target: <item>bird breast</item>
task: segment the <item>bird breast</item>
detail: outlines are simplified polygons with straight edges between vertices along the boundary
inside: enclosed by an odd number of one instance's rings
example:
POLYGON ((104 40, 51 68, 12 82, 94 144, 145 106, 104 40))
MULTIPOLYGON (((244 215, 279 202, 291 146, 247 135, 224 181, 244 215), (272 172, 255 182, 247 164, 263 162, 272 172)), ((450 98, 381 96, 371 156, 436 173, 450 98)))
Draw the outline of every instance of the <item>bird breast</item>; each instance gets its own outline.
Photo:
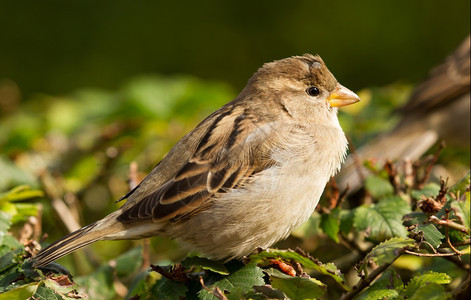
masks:
POLYGON ((304 127, 300 127, 290 130, 290 134, 285 134, 281 131, 283 143, 279 143, 271 152, 272 158, 276 163, 270 167, 255 175, 242 186, 224 193, 217 194, 212 201, 211 209, 202 211, 178 225, 169 227, 170 235, 177 238, 182 244, 191 245, 206 256, 217 259, 234 258, 241 257, 249 254, 258 247, 265 248, 288 236, 290 232, 307 220, 315 209, 326 183, 339 168, 345 152, 347 143, 344 135, 341 129, 332 127, 321 128, 317 127, 313 130, 308 130, 304 127))

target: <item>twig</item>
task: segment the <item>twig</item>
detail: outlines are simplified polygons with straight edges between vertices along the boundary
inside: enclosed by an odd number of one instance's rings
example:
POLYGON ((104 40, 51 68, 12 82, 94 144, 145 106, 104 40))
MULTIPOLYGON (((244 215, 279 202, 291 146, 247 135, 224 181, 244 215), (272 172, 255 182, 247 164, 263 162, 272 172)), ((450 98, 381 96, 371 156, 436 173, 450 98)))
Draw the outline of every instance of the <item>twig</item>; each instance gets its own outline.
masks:
POLYGON ((446 196, 448 189, 448 176, 446 180, 440 179, 440 189, 438 194, 435 198, 435 201, 440 202, 444 206, 447 201, 446 196))
POLYGON ((428 221, 438 225, 448 226, 447 227, 461 231, 461 232, 469 234, 469 231, 465 226, 452 221, 453 220, 442 220, 433 215, 429 217, 428 221))
POLYGON ((205 284, 202 276, 199 276, 200 283, 203 288, 203 289, 207 290, 207 291, 218 299, 221 300, 228 300, 228 299, 220 289, 220 288, 216 286, 215 288, 211 289, 207 287, 206 286, 205 284))
POLYGON ((182 282, 186 284, 188 284, 189 279, 188 278, 186 272, 186 267, 180 264, 175 264, 175 265, 164 268, 160 266, 151 264, 150 266, 152 271, 154 271, 169 279, 173 281, 182 282))
POLYGON ((332 177, 331 176, 329 184, 330 186, 328 201, 329 199, 329 208, 330 210, 333 209, 338 206, 339 202, 339 197, 340 195, 338 187, 334 177, 332 177))
POLYGON ((347 185, 345 189, 340 193, 338 206, 340 206, 344 200, 345 200, 347 195, 350 188, 349 184, 347 182, 347 185))
MULTIPOLYGON (((437 161, 439 156, 445 147, 445 143, 442 141, 439 146, 436 152, 433 156, 426 168, 424 172, 424 176, 420 179, 417 178, 417 170, 415 170, 416 176, 416 188, 421 189, 428 180, 431 173, 433 167, 437 161)), ((419 166, 415 165, 413 166, 416 168, 419 166)))
POLYGON ((134 189, 139 183, 140 182, 139 177, 138 170, 138 166, 137 162, 134 162, 134 161, 130 163, 129 170, 129 186, 130 190, 134 189))
MULTIPOLYGON (((463 253, 455 248, 452 244, 450 240, 449 233, 449 227, 447 226, 445 226, 445 231, 446 241, 449 246, 453 251, 459 255, 462 255, 463 253)), ((445 210, 446 215, 445 217, 445 221, 450 221, 449 218, 449 216, 450 210, 448 209, 445 210)))
MULTIPOLYGON (((57 215, 65 226, 69 232, 73 232, 81 228, 81 227, 76 218, 78 214, 74 214, 65 203, 65 201, 60 197, 59 184, 51 175, 50 173, 44 170, 40 175, 39 178, 46 196, 51 199, 51 204, 55 211, 57 215)), ((84 251, 88 260, 94 267, 98 267, 100 263, 96 257, 93 253, 89 248, 85 248, 84 251)), ((81 264, 77 264, 78 268, 82 268, 81 264)))
POLYGON ((409 190, 411 187, 412 189, 414 179, 413 174, 412 163, 411 159, 407 158, 404 158, 403 163, 404 183, 407 190, 409 190))
POLYGON ((149 238, 145 238, 144 240, 143 238, 143 247, 142 251, 143 255, 143 259, 141 269, 142 267, 142 271, 146 270, 148 265, 150 265, 150 240, 149 238))
MULTIPOLYGON (((464 270, 469 272, 470 268, 470 266, 469 261, 463 260, 461 260, 459 256, 445 256, 443 258, 448 260, 453 263, 458 267, 464 270)), ((444 253, 449 253, 447 252, 443 252, 446 250, 442 249, 438 249, 439 252, 444 253)))
POLYGON ((113 276, 115 277, 113 281, 113 285, 115 292, 116 290, 117 295, 123 298, 128 294, 128 289, 117 277, 117 275, 113 276))
POLYGON ((39 177, 44 190, 47 197, 51 199, 51 204, 55 211, 58 216, 64 224, 69 232, 75 231, 81 228, 75 216, 59 195, 60 193, 57 188, 57 184, 49 172, 44 171, 39 177))
POLYGON ((366 256, 370 249, 365 250, 360 247, 356 241, 349 239, 341 232, 339 232, 340 242, 345 245, 348 249, 352 250, 362 255, 362 256, 366 256))
POLYGON ((38 208, 36 218, 36 223, 34 224, 34 228, 33 239, 37 242, 40 238, 42 231, 42 223, 43 205, 40 203, 38 203, 37 208, 38 208))
POLYGON ((464 240, 460 242, 456 242, 455 245, 456 246, 458 246, 471 245, 471 240, 469 239, 465 239, 467 240, 464 240))
POLYGON ((421 181, 421 184, 423 184, 428 181, 429 178, 433 167, 438 159, 438 157, 440 153, 443 148, 442 144, 440 144, 439 148, 428 165, 427 166, 425 170, 424 175, 421 181))
POLYGON ((421 241, 421 243, 423 243, 427 245, 431 248, 434 253, 437 253, 437 249, 436 251, 435 248, 432 246, 434 245, 432 245, 428 242, 424 240, 425 241, 421 241))
POLYGON ((152 271, 154 271, 158 273, 164 277, 168 279, 173 280, 173 278, 174 276, 168 271, 164 268, 158 265, 153 265, 151 264, 150 266, 152 271))
POLYGON ((426 253, 419 253, 408 250, 405 250, 405 253, 417 256, 424 257, 441 257, 452 256, 456 256, 459 254, 452 252, 454 253, 432 253, 434 254, 426 253))
POLYGON ((396 194, 400 194, 401 193, 401 189, 400 182, 396 168, 390 160, 387 160, 384 166, 384 168, 388 175, 389 181, 393 187, 396 194))
POLYGON ((396 253, 396 256, 391 263, 388 263, 380 266, 371 272, 367 277, 363 277, 354 287, 353 290, 341 296, 340 300, 345 300, 352 299, 364 289, 370 285, 374 280, 390 266, 391 266, 394 261, 406 251, 407 251, 405 248, 401 248, 403 249, 399 249, 396 253))

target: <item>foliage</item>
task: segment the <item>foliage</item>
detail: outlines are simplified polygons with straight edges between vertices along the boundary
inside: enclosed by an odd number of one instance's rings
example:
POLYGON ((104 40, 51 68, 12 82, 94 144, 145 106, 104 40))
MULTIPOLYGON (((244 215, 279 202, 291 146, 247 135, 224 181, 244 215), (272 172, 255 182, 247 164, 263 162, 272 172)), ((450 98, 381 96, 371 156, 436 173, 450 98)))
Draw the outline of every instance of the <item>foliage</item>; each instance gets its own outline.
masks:
MULTIPOLYGON (((192 254, 186 257, 174 242, 161 238, 135 242, 125 241, 100 243, 63 259, 38 270, 33 269, 29 260, 44 243, 43 233, 49 234, 48 242, 65 235, 71 219, 81 223, 90 223, 117 207, 109 199, 117 199, 129 189, 127 178, 134 186, 180 137, 212 110, 235 95, 224 84, 185 77, 168 78, 147 76, 134 79, 116 91, 83 90, 66 97, 39 96, 20 110, 1 120, 0 146, 2 150, 0 163, 0 219, 0 299, 75 299, 87 296, 92 299, 182 299, 268 299, 315 299, 319 298, 364 299, 419 299, 425 297, 432 299, 446 299, 457 295, 466 288, 465 278, 469 272, 470 210, 469 174, 453 185, 437 180, 424 181, 429 166, 427 157, 414 163, 417 171, 412 178, 395 165, 381 166, 368 165, 374 174, 366 179, 362 192, 347 197, 332 184, 310 220, 274 249, 259 250, 241 261, 214 261, 192 254)), ((358 118, 365 118, 358 111, 341 115, 342 122, 356 122, 358 118)), ((384 98, 387 93, 377 89, 371 94, 380 93, 384 98)), ((370 134, 368 123, 359 123, 370 134)))

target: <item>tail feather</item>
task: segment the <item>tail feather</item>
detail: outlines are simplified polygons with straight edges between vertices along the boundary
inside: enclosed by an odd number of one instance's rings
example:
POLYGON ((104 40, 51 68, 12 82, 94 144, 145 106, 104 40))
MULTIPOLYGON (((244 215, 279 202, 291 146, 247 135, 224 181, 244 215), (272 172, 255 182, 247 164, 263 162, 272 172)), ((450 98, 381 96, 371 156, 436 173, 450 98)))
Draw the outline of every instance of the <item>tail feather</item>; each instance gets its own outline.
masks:
POLYGON ((33 259, 33 267, 41 267, 46 265, 64 256, 96 241, 103 239, 103 235, 96 231, 93 230, 98 226, 98 222, 91 224, 76 231, 71 233, 63 238, 55 242, 44 249, 36 255, 33 259))

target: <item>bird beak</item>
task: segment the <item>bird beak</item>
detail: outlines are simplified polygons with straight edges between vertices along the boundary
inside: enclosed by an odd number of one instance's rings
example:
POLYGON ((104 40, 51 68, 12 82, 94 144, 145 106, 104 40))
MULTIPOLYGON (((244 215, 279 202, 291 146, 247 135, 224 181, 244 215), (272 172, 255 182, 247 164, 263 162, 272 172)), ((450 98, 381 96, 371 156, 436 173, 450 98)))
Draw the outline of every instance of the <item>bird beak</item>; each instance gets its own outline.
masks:
POLYGON ((327 100, 331 107, 339 107, 349 105, 357 102, 361 99, 353 92, 347 88, 339 84, 338 84, 334 91, 328 96, 326 100, 327 100))

